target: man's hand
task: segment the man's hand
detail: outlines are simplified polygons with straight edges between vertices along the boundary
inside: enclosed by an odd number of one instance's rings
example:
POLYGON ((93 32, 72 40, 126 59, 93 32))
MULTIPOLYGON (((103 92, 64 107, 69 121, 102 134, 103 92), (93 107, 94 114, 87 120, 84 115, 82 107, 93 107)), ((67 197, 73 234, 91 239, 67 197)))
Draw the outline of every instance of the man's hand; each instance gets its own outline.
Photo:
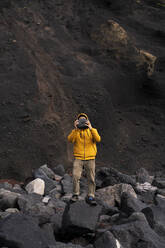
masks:
POLYGON ((91 131, 92 127, 91 124, 89 120, 87 120, 86 124, 89 128, 91 131))
POLYGON ((77 129, 78 120, 75 120, 74 125, 75 128, 77 129))

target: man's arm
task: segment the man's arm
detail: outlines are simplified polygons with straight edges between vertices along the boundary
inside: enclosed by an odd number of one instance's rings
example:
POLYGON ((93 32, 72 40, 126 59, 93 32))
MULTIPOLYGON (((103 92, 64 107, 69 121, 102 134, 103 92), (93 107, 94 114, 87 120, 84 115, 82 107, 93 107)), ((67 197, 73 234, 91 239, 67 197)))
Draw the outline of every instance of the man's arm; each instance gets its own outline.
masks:
POLYGON ((71 130, 73 131, 68 135, 68 141, 74 143, 76 139, 77 132, 77 128, 78 120, 75 120, 74 125, 75 129, 71 130))
POLYGON ((93 128, 89 131, 91 131, 93 138, 95 142, 100 142, 101 140, 101 138, 99 134, 98 133, 97 129, 93 128))
POLYGON ((92 127, 92 126, 89 120, 88 120, 86 125, 88 126, 92 134, 93 138, 95 142, 100 142, 101 140, 101 138, 99 134, 98 133, 97 129, 93 128, 92 127))
POLYGON ((74 143, 75 142, 77 130, 75 129, 73 129, 70 134, 69 134, 67 138, 68 138, 68 141, 74 143))

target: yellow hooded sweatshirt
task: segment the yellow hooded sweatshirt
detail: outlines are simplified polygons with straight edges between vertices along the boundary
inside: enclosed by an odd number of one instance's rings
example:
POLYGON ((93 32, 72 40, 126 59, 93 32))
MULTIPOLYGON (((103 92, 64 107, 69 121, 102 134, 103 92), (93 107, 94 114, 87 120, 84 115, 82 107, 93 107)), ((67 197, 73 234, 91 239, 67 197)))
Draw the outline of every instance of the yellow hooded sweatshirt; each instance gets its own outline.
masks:
MULTIPOLYGON (((68 136, 68 141, 73 143, 74 145, 73 151, 74 155, 75 158, 78 159, 84 160, 95 159, 95 157, 97 153, 97 149, 96 142, 100 142, 101 140, 101 138, 97 131, 97 129, 93 128, 90 130, 89 128, 85 129, 80 129, 76 128, 78 129, 73 129, 71 133, 68 136)), ((88 117, 86 114, 82 113, 78 115, 78 118, 83 115, 84 116, 88 119, 88 117)))

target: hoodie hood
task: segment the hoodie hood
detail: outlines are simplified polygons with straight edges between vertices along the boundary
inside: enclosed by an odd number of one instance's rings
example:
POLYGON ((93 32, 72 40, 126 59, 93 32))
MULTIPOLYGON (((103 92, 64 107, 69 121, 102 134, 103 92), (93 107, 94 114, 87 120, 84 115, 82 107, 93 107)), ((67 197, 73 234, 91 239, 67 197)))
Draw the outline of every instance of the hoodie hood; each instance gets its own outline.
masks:
POLYGON ((88 121, 88 116, 84 113, 80 113, 79 115, 78 113, 77 119, 78 119, 82 116, 84 116, 88 121))

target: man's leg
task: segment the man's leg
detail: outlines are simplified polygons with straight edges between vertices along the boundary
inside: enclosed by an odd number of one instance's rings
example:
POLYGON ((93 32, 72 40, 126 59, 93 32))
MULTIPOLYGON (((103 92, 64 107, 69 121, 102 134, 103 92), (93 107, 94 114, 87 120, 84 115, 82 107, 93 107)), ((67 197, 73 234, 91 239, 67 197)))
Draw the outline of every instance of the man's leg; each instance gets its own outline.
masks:
POLYGON ((85 161, 85 166, 88 182, 88 196, 96 197, 95 196, 95 186, 96 188, 95 180, 95 159, 93 159, 85 161))
POLYGON ((80 180, 82 172, 83 162, 84 161, 77 159, 75 159, 73 165, 73 172, 72 170, 73 178, 73 195, 79 195, 80 193, 80 180))

